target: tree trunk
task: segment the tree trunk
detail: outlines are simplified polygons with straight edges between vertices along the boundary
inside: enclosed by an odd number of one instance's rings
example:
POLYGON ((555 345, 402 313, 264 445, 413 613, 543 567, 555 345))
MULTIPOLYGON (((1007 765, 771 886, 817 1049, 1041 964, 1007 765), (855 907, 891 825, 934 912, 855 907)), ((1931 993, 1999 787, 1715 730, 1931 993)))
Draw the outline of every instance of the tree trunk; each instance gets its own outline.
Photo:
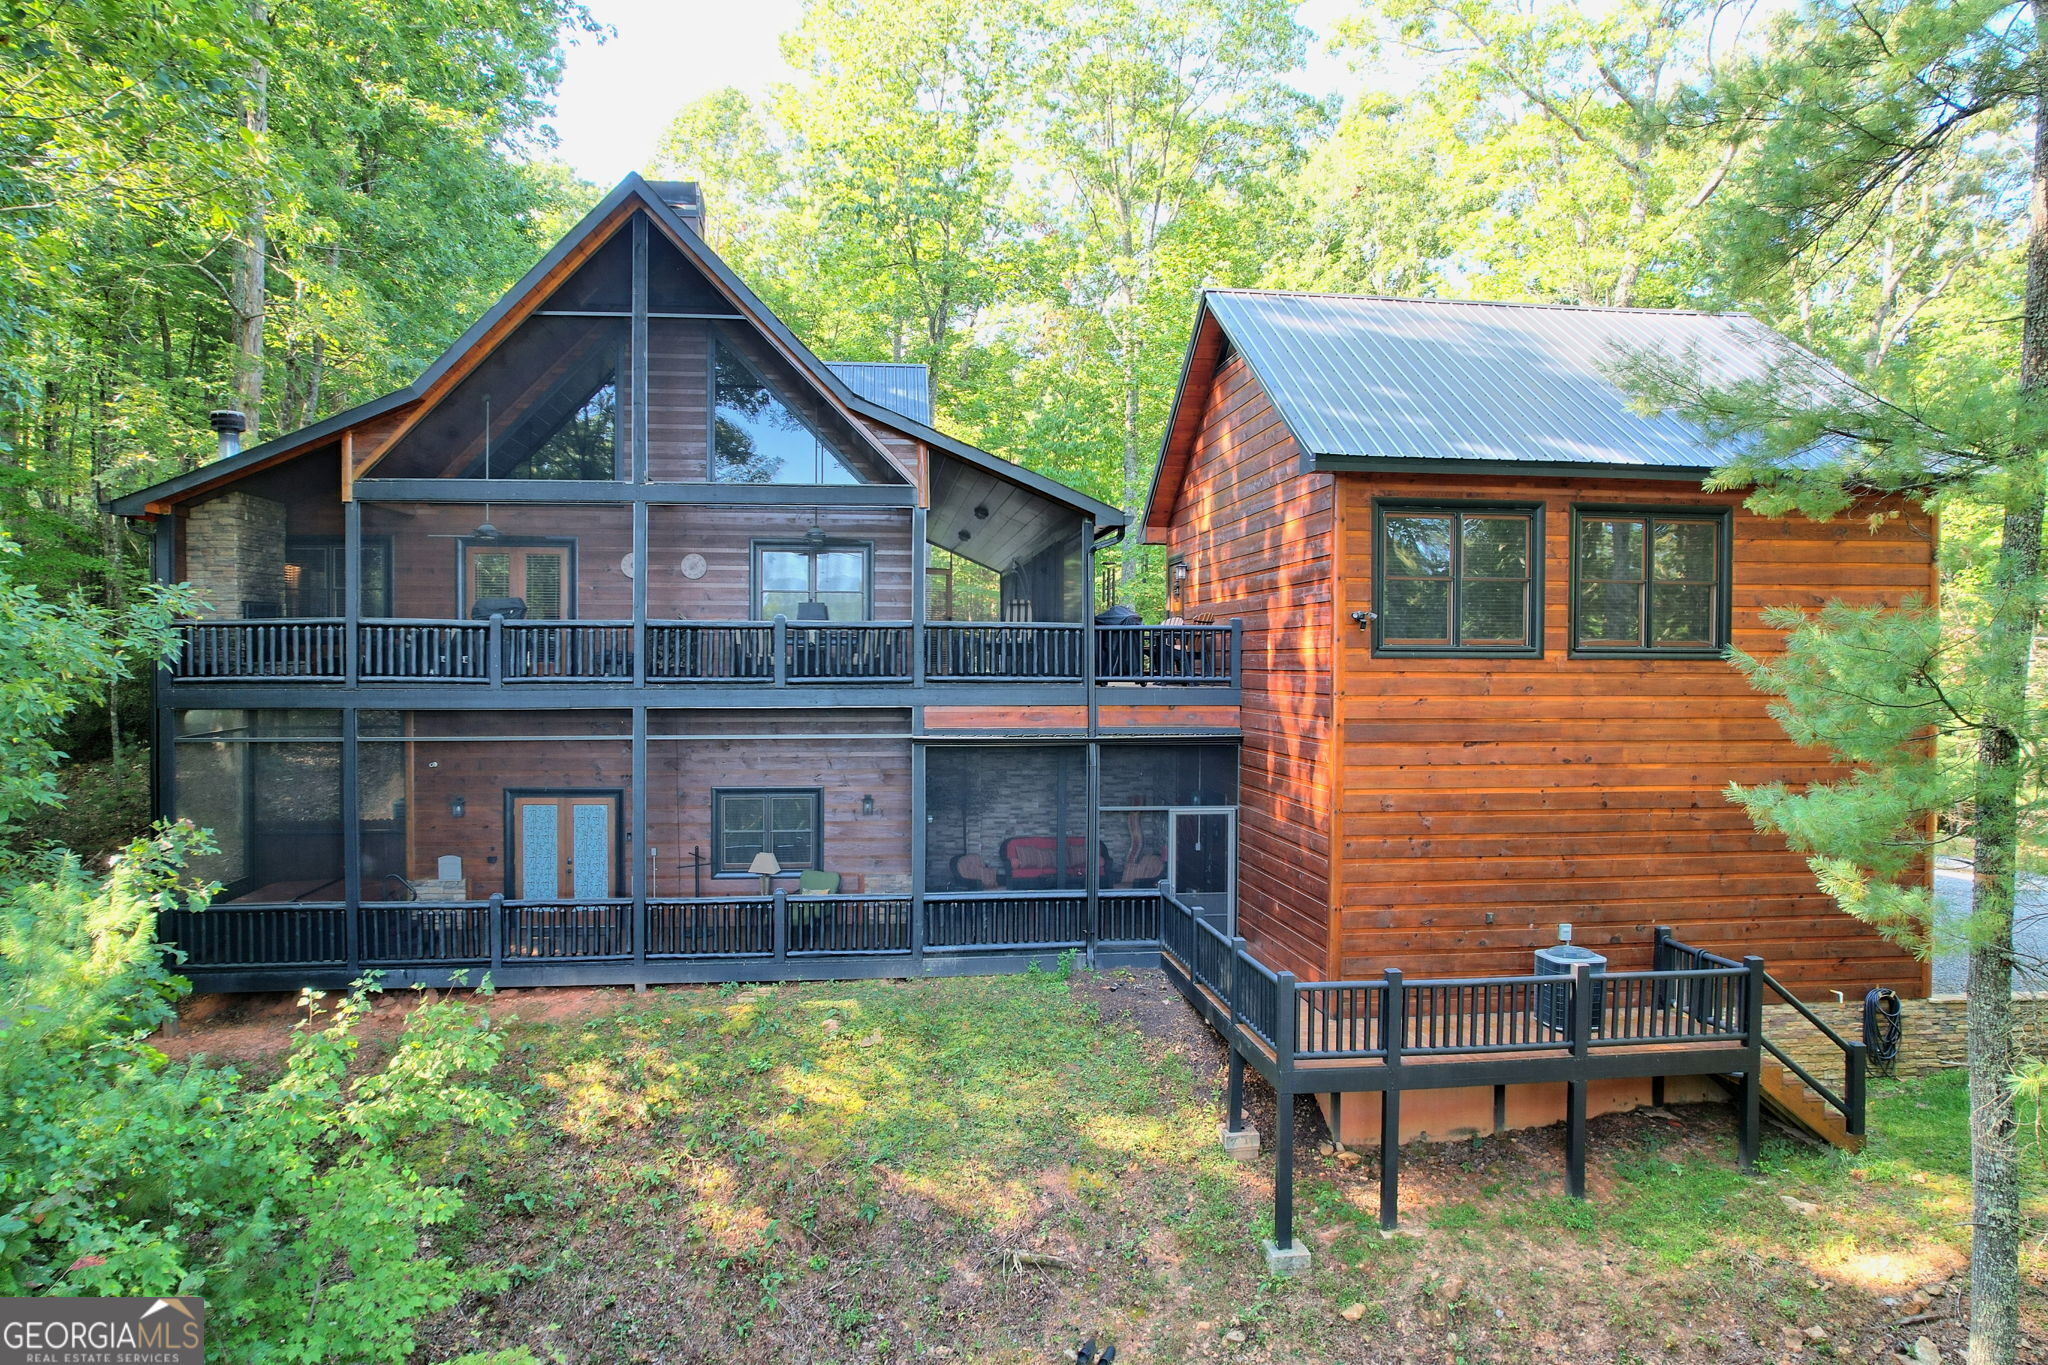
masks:
MULTIPOLYGON (((1976 847, 1966 1021, 1971 1115, 1973 1224, 1968 1365, 2013 1365, 2017 1360, 2021 1221, 2012 1028, 2012 939, 2023 733, 2033 639, 2039 620, 2044 490, 2040 452, 2015 450, 1985 640, 1983 676, 1991 680, 1986 730, 1978 753, 1976 847)), ((2035 132, 2020 369, 2022 400, 2048 400, 2048 39, 2039 39, 2035 54, 2035 132)), ((2036 20, 2048 19, 2048 0, 2036 0, 2036 20)))
POLYGON ((1142 528, 1139 523, 1146 489, 1141 485, 1139 435, 1140 400, 1138 366, 1135 350, 1138 343, 1133 322, 1123 344, 1122 483, 1121 507, 1131 519, 1131 527, 1120 550, 1118 582, 1118 601, 1129 601, 1142 568, 1141 558, 1135 550, 1142 539, 1142 528))
MULTIPOLYGON (((259 58, 251 63, 249 92, 244 118, 245 126, 257 140, 257 171, 229 290, 235 354, 235 385, 237 404, 248 423, 244 441, 255 444, 264 386, 264 335, 267 252, 267 174, 261 145, 268 124, 268 70, 259 58)), ((258 29, 267 24, 267 9, 262 0, 251 3, 251 20, 258 29)))

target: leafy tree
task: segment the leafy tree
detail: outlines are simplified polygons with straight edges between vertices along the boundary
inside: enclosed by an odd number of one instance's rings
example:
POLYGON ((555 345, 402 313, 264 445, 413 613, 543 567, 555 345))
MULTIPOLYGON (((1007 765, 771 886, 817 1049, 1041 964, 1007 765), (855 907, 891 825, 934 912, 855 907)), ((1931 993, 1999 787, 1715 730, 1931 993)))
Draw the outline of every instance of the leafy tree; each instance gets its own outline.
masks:
POLYGON ((88 699, 128 673, 133 659, 152 664, 176 648, 175 617, 192 611, 196 603, 181 590, 146 588, 137 602, 123 613, 85 603, 77 594, 63 603, 48 602, 34 587, 13 577, 6 564, 21 553, 17 544, 0 535, 0 734, 7 741, 0 745, 0 840, 5 840, 32 811, 60 800, 56 769, 65 755, 56 748, 55 736, 68 717, 88 699))
POLYGON ((131 846, 98 881, 70 855, 53 855, 39 879, 15 885, 0 903, 0 1239, 0 1293, 89 1295, 202 1294, 208 1301, 210 1347, 224 1358, 250 1361, 405 1360, 415 1341, 412 1323, 495 1278, 421 1251, 421 1236, 461 1209, 456 1190, 427 1181, 412 1151, 424 1140, 437 1149, 460 1131, 509 1132, 513 1106, 473 1080, 497 1062, 503 1043, 481 1008, 448 1000, 414 1009, 394 1055, 381 1067, 361 1075, 356 1030, 369 1006, 364 992, 352 993, 316 1025, 314 992, 281 1076, 265 1087, 246 1087, 236 1072, 199 1063, 172 1064, 146 1042, 187 986, 171 974, 153 932, 159 911, 204 906, 206 890, 181 883, 184 859, 207 848, 203 835, 183 825, 131 846))
POLYGON ((1747 444, 1750 452, 1716 477, 1724 487, 1753 486, 1752 505, 1766 513, 1840 514, 1859 493, 1915 497, 1976 526, 1972 583, 1940 622, 1912 601, 1888 612, 1832 608, 1810 618, 1774 617, 1793 631, 1783 660, 1747 664, 1793 734, 1863 768, 1800 793, 1773 786, 1736 793, 1758 821, 1812 854, 1816 873, 1844 907, 1909 940, 1924 938, 1933 918, 1925 887, 1900 881, 1927 853, 1934 814, 1952 805, 1976 852, 1968 947, 1973 1186, 1971 1365, 2006 1365, 2017 1358, 2020 1229, 2012 998, 2015 867, 2021 839, 2036 823, 2044 724, 2030 669, 2042 605, 2043 457, 2048 448, 2048 59, 2035 10, 2009 4, 1886 0, 1872 7, 1817 0, 1783 22, 1769 51, 1724 73, 1712 90, 1719 120, 1756 147, 1718 203, 1712 250, 1736 288, 1772 279, 1794 294, 1835 256, 1879 244, 1865 271, 1883 272, 1895 219, 1971 176, 1980 206, 2023 196, 2029 210, 2018 251, 1976 250, 1951 262, 1964 287, 1944 290, 1948 326, 1895 328, 1886 309, 1862 306, 1884 354, 1864 371, 1872 393, 1851 389, 1790 354, 1763 380, 1732 388, 1711 384, 1680 357, 1639 357, 1630 370, 1651 400, 1682 405, 1713 434, 1747 444))

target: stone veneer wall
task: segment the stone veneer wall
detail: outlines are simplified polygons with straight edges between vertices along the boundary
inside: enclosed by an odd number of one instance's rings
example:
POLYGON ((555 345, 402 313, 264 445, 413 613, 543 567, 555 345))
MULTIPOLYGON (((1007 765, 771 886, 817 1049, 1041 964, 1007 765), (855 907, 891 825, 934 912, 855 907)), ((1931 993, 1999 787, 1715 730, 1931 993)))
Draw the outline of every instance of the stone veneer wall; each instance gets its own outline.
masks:
POLYGON ((184 525, 185 577, 208 602, 207 616, 235 618, 244 615, 244 604, 266 604, 278 615, 285 611, 286 511, 284 504, 244 492, 232 491, 192 506, 184 525))
MULTIPOLYGON (((1895 1075, 1915 1078, 1941 1069, 1966 1067, 1965 1000, 1961 994, 1902 1000, 1901 1039, 1895 1075)), ((1770 1004, 1765 1009, 1766 1035, 1822 1082, 1839 1087, 1843 1054, 1785 1004, 1770 1004)), ((2048 1047, 2048 992, 2017 996, 2014 1007, 2023 1049, 2036 1056, 2048 1047)), ((1849 1042, 1862 1038, 1862 1000, 1844 1002, 1807 1003, 1810 1009, 1849 1042)))

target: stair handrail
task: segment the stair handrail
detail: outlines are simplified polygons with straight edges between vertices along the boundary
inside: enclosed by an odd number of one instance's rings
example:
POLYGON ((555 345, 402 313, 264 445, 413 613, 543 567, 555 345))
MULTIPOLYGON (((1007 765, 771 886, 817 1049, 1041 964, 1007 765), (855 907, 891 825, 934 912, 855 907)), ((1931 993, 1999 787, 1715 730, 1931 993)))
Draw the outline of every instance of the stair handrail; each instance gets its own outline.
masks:
POLYGON ((1863 1043, 1846 1040, 1767 971, 1762 976, 1765 985, 1843 1053, 1844 1063, 1843 1095, 1839 1096, 1817 1080, 1766 1036, 1762 1042, 1771 1055, 1842 1114, 1849 1134, 1860 1135, 1865 1131, 1867 1048, 1863 1043))
MULTIPOLYGON (((1842 1051, 1844 1056, 1844 1081, 1841 1095, 1818 1080, 1765 1034, 1758 1035, 1763 1049, 1843 1116, 1847 1133, 1859 1136, 1865 1133, 1867 1049, 1861 1042, 1849 1042, 1788 990, 1786 986, 1766 971, 1759 974, 1766 991, 1775 993, 1824 1037, 1842 1051)), ((1666 926, 1658 926, 1655 932, 1655 961, 1661 969, 1673 954, 1690 956, 1696 961, 1733 966, 1733 961, 1677 940, 1666 926)))

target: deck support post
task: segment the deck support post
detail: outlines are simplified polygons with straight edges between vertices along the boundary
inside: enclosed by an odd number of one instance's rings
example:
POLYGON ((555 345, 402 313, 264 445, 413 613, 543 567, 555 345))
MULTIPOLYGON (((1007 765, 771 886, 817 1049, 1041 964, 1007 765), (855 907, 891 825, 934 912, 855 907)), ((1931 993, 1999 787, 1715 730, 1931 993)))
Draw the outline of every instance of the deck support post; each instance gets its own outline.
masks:
POLYGON ((1380 1173, 1380 1225, 1383 1231, 1394 1231, 1399 1223, 1399 1193, 1401 1117, 1400 1113, 1401 1073, 1406 1014, 1402 971, 1392 968, 1385 970, 1381 1004, 1380 1041, 1388 1083, 1381 1095, 1380 1173))
POLYGON ((1276 1245, 1285 1248, 1293 1245, 1293 1169, 1295 1141, 1294 1093, 1287 1089, 1276 1090, 1276 1129, 1274 1147, 1276 1157, 1274 1224, 1276 1245))
POLYGON ((1587 1084, 1581 1080, 1567 1082, 1567 1131, 1566 1140, 1567 1192, 1573 1199, 1585 1198, 1585 1177, 1587 1138, 1587 1084))
POLYGON ((1765 963, 1762 957, 1751 955, 1741 959, 1747 974, 1744 984, 1744 1039, 1747 1055, 1739 1094, 1740 1112, 1740 1166, 1745 1173, 1754 1173, 1760 1148, 1761 1122, 1761 1069, 1763 1053, 1763 1009, 1765 994, 1765 963))
POLYGON ((1391 1087, 1381 1092, 1380 1179, 1380 1201, 1379 1218, 1381 1230, 1394 1231, 1399 1225, 1400 1140, 1400 1089, 1391 1087))
POLYGON ((1243 1106, 1244 1062, 1241 1054, 1234 1045, 1229 1051, 1227 1074, 1227 1132, 1236 1133, 1243 1130, 1243 1106))
MULTIPOLYGON (((1567 1191, 1572 1198, 1584 1198, 1587 1133, 1587 1084, 1582 1078, 1567 1082, 1567 1128, 1566 1141, 1567 1191)), ((1590 1043, 1595 1024, 1595 985, 1590 964, 1580 963, 1572 967, 1571 1016, 1571 1055, 1583 1061, 1590 1056, 1590 1043)))
POLYGON ((342 843, 345 950, 351 982, 360 978, 362 954, 362 859, 361 855, 359 711, 351 705, 341 710, 341 776, 340 809, 342 843))
MULTIPOLYGON (((629 870, 636 991, 644 992, 648 984, 647 966, 650 882, 653 874, 652 855, 648 842, 648 710, 643 704, 633 707, 630 744, 632 784, 630 808, 632 861, 629 870)), ((644 653, 639 647, 636 624, 636 668, 644 667, 644 653)), ((644 590, 645 572, 640 573, 636 591, 644 590)), ((640 562, 646 564, 644 553, 640 562)))
POLYGON ((1344 1146, 1342 1131, 1342 1109, 1343 1091, 1331 1091, 1330 1096, 1330 1125, 1333 1146, 1340 1151, 1344 1146))
POLYGON ((1493 1131, 1496 1136, 1506 1132, 1506 1103, 1507 1085, 1497 1083, 1493 1088, 1493 1131))

